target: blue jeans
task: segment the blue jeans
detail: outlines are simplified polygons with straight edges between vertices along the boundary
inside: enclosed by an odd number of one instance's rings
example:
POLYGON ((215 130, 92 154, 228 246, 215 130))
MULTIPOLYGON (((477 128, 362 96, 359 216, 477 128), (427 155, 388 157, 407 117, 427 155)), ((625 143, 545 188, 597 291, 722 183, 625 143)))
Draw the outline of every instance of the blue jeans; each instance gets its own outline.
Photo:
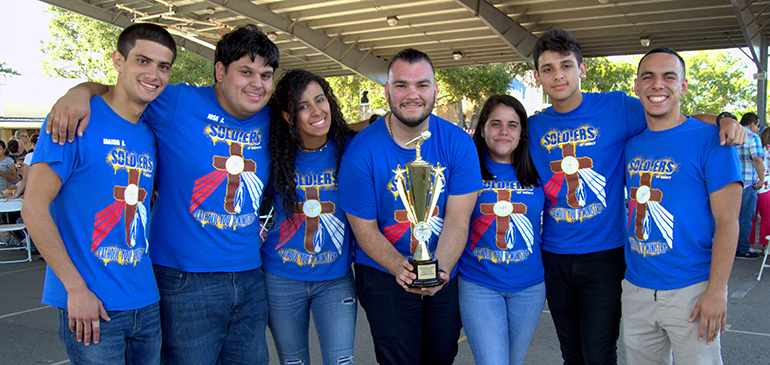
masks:
POLYGON ((313 318, 320 344, 323 361, 325 365, 340 364, 352 364, 357 310, 356 297, 352 269, 342 278, 324 281, 301 281, 285 278, 266 272, 265 278, 269 317, 268 323, 274 340, 281 364, 310 364, 308 337, 309 327, 309 313, 312 312, 313 318))
POLYGON ((267 309, 264 275, 260 269, 241 272, 221 273, 192 273, 158 265, 153 265, 161 297, 160 307, 163 342, 161 355, 164 365, 178 364, 183 365, 268 364, 269 358, 266 341, 267 309))
POLYGON ((458 283, 459 289, 459 303, 463 326, 476 363, 477 365, 514 364, 518 365, 523 363, 529 344, 543 311, 546 295, 545 283, 537 284, 517 292, 502 292, 479 285, 459 277, 458 283))
POLYGON ((752 223, 755 213, 756 215, 757 195, 757 191, 751 186, 743 188, 739 220, 739 228, 740 228, 736 255, 744 255, 749 253, 750 245, 750 235, 752 227, 752 223))
POLYGON ((424 296, 407 292, 397 283, 393 275, 365 265, 354 265, 355 270, 356 288, 360 302, 366 313, 374 343, 376 359, 379 365, 452 365, 458 350, 458 341, 462 325, 459 312, 457 280, 453 279, 433 296, 424 296))
POLYGON ((624 277, 626 267, 623 246, 613 249, 585 254, 556 254, 542 249, 548 305, 551 312, 565 365, 599 364, 612 365, 617 364, 617 343, 619 335, 621 311, 621 283, 624 277))
POLYGON ((76 333, 70 331, 68 313, 67 309, 59 309, 59 315, 58 334, 64 345, 71 364, 136 365, 160 365, 161 331, 159 309, 159 305, 156 303, 139 309, 122 311, 107 311, 111 320, 107 322, 100 319, 100 340, 98 344, 92 342, 89 346, 77 341, 76 333))

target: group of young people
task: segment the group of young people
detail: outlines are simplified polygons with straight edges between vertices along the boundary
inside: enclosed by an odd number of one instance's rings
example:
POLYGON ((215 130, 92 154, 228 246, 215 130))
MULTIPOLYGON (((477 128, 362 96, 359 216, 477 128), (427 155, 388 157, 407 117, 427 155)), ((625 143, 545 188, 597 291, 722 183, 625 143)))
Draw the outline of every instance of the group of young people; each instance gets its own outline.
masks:
MULTIPOLYGON (((167 85, 176 50, 173 39, 156 24, 135 24, 122 32, 112 60, 120 75, 114 88, 90 83, 75 87, 53 107, 33 161, 29 189, 35 191, 22 210, 31 235, 49 262, 43 301, 60 309, 59 334, 73 363, 198 364, 268 364, 265 328, 270 328, 282 364, 309 363, 308 324, 312 313, 325 364, 352 364, 357 302, 365 309, 379 364, 451 364, 456 356, 460 328, 464 327, 477 364, 521 364, 547 298, 566 364, 615 364, 621 311, 621 282, 643 292, 622 302, 629 363, 665 362, 672 343, 678 363, 719 348, 718 333, 724 329, 726 279, 731 266, 708 255, 729 246, 733 233, 729 228, 733 175, 712 172, 729 164, 729 148, 719 143, 745 140, 736 121, 722 118, 722 130, 681 116, 677 97, 686 90, 683 61, 673 51, 656 49, 640 61, 636 99, 619 92, 604 94, 581 93, 579 86, 586 69, 577 39, 564 30, 549 31, 536 43, 534 76, 551 99, 552 107, 530 118, 521 103, 507 95, 494 95, 483 105, 474 135, 432 114, 438 90, 430 57, 415 49, 404 49, 390 61, 385 88, 390 111, 354 137, 326 80, 302 69, 289 71, 274 85, 273 75, 278 66, 278 48, 255 26, 239 27, 216 43, 214 86, 167 85), (420 145, 421 157, 443 171, 442 187, 429 219, 428 247, 438 260, 441 285, 422 289, 409 286, 417 278, 409 261, 417 243, 395 184, 402 167, 415 158, 414 146, 406 144, 426 131, 432 135, 420 145), (648 340, 630 341, 650 334, 651 315, 626 306, 639 300, 647 310, 664 292, 696 284, 688 314, 671 315, 689 334, 653 351, 648 340), (261 246, 259 238, 259 207, 263 198, 273 199, 275 221, 261 246), (666 141, 681 127, 699 131, 688 147, 666 141), (692 199, 703 209, 693 226, 692 199), (624 177, 630 190, 628 211, 624 202, 624 177), (708 185, 689 196, 705 175, 708 185), (692 263, 671 272, 664 266, 692 263), (690 351, 676 352, 683 342, 690 351)), ((720 117, 699 116, 719 125, 720 117)))

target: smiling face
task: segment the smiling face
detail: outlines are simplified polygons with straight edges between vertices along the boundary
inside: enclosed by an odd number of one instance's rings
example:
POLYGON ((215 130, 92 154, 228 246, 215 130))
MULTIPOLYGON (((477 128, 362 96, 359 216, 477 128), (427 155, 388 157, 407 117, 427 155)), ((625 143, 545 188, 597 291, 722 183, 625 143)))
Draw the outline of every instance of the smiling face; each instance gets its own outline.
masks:
POLYGON ((409 63, 398 59, 391 67, 389 74, 388 82, 385 86, 387 98, 391 111, 396 118, 404 124, 410 127, 416 127, 425 121, 433 110, 437 94, 437 85, 435 81, 432 66, 426 61, 421 61, 414 63, 409 63))
POLYGON ((666 53, 653 53, 644 57, 640 63, 638 71, 638 76, 635 82, 635 91, 644 108, 648 121, 670 118, 672 122, 678 122, 681 115, 680 110, 680 97, 687 91, 687 81, 683 76, 684 72, 681 63, 675 55, 666 53))
POLYGON ((148 40, 137 40, 133 48, 129 52, 126 58, 118 51, 113 52, 113 60, 115 67, 119 73, 119 83, 115 86, 122 88, 130 100, 138 104, 147 104, 156 98, 163 90, 168 83, 171 71, 173 55, 172 51, 164 45, 148 40))
POLYGON ((539 69, 534 71, 534 76, 538 85, 542 85, 544 92, 549 96, 555 110, 559 112, 567 112, 572 110, 579 106, 582 99, 582 93, 580 90, 580 78, 585 76, 586 72, 586 67, 585 63, 578 64, 577 60, 574 54, 564 55, 554 51, 545 51, 538 58, 539 69))
MULTIPOLYGON (((316 81, 311 81, 307 86, 302 94, 298 105, 296 117, 296 122, 300 137, 303 141, 305 148, 310 149, 318 149, 326 143, 328 134, 330 129, 331 118, 330 105, 328 99, 321 86, 316 81)), ((289 113, 282 111, 282 116, 287 122, 291 123, 289 113)))
POLYGON ((511 156, 519 143, 521 135, 521 119, 513 108, 504 104, 500 104, 490 113, 486 122, 483 127, 482 134, 488 148, 489 155, 492 160, 499 163, 511 163, 511 156))
POLYGON ((216 62, 215 67, 215 73, 217 80, 215 91, 219 102, 226 111, 235 117, 243 119, 248 118, 259 112, 267 103, 273 91, 273 67, 267 65, 265 59, 258 55, 252 60, 248 54, 226 67, 222 62, 216 62))

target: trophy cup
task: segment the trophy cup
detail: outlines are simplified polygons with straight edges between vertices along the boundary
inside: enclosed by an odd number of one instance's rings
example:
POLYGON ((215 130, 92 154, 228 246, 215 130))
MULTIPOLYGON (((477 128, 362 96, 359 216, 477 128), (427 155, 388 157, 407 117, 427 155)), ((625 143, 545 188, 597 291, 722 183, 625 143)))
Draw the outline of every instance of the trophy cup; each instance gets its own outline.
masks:
POLYGON ((412 257, 409 261, 417 278, 408 286, 413 287, 430 287, 442 285, 443 281, 439 276, 438 260, 431 255, 428 245, 432 232, 427 220, 433 215, 444 181, 443 169, 439 163, 437 167, 422 159, 420 147, 422 142, 431 136, 430 131, 424 131, 417 137, 408 142, 407 146, 416 145, 416 159, 406 164, 405 169, 398 168, 394 171, 397 191, 407 213, 407 218, 412 226, 412 234, 418 244, 412 257))

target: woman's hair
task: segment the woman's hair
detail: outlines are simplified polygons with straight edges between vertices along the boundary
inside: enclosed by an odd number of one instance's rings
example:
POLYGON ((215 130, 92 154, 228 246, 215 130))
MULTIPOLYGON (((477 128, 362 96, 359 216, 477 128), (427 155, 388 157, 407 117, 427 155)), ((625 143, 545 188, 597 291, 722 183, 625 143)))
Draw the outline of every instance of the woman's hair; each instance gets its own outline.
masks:
POLYGON ((282 198, 282 204, 288 220, 296 209, 294 204, 302 199, 296 192, 295 167, 297 152, 305 148, 296 125, 302 95, 310 83, 315 82, 322 88, 330 107, 330 127, 327 137, 336 143, 336 161, 335 178, 340 165, 341 159, 347 139, 355 133, 348 127, 332 89, 325 79, 305 70, 290 70, 277 83, 274 93, 269 103, 272 113, 269 145, 272 165, 272 174, 273 192, 281 194, 282 198), (288 114, 288 121, 283 118, 284 112, 288 114))
POLYGON ((491 113, 499 106, 501 105, 513 108, 520 119, 521 134, 518 144, 511 156, 511 164, 515 171, 520 184, 524 186, 540 186, 539 177, 529 152, 528 141, 529 137, 528 132, 528 122, 526 110, 520 102, 515 98, 508 95, 492 95, 484 104, 481 109, 473 138, 478 154, 483 180, 491 180, 495 178, 486 165, 484 155, 488 148, 482 133, 491 113))
POLYGON ((770 127, 766 127, 761 133, 760 136, 762 145, 765 146, 766 146, 770 145, 770 127))

